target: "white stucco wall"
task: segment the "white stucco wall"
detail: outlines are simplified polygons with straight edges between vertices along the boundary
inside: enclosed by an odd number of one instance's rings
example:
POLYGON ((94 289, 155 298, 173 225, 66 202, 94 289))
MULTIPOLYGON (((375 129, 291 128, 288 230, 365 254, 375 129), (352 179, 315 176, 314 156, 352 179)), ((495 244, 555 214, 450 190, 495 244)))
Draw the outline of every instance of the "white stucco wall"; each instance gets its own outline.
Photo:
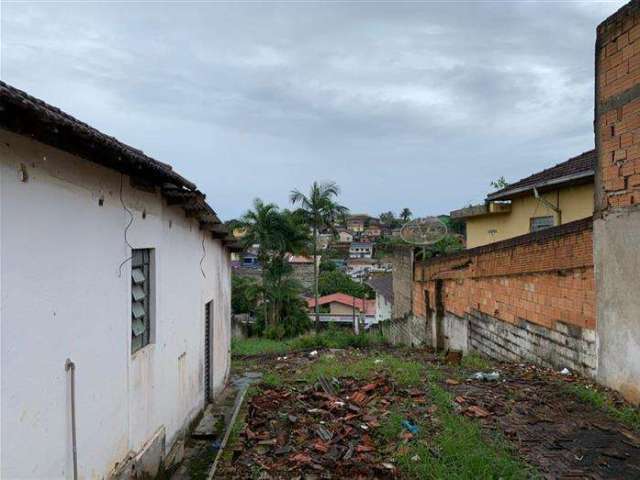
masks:
POLYGON ((44 145, 0 130, 1 321, 2 427, 1 478, 72 478, 68 386, 64 363, 68 357, 76 363, 76 391, 79 478, 102 478, 131 451, 137 451, 160 427, 166 429, 167 447, 204 404, 204 304, 213 299, 213 391, 221 390, 229 370, 230 323, 230 257, 219 242, 201 232, 195 220, 186 218, 182 209, 166 206, 158 194, 134 190, 125 176, 123 200, 135 217, 128 231, 128 242, 135 248, 153 248, 155 266, 153 274, 155 310, 154 343, 130 355, 130 262, 126 262, 119 277, 118 266, 131 255, 123 235, 130 218, 120 201, 121 174, 44 145), (19 182, 18 169, 22 163, 28 171, 28 182, 19 182))

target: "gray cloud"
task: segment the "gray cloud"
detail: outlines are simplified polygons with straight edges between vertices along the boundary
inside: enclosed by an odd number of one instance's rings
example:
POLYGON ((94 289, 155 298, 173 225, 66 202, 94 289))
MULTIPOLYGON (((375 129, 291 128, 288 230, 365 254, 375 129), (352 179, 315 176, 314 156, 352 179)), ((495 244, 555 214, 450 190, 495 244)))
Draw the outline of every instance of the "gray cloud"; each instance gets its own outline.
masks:
POLYGON ((593 147, 593 50, 596 25, 623 3, 515 3, 491 2, 433 3, 124 3, 2 3, 1 78, 39 97, 166 162, 196 182, 224 219, 239 215, 256 195, 285 205, 290 188, 303 188, 315 179, 333 179, 343 187, 343 201, 354 210, 375 212, 407 206, 419 214, 443 213, 484 197, 489 181, 501 175, 514 180, 593 147))

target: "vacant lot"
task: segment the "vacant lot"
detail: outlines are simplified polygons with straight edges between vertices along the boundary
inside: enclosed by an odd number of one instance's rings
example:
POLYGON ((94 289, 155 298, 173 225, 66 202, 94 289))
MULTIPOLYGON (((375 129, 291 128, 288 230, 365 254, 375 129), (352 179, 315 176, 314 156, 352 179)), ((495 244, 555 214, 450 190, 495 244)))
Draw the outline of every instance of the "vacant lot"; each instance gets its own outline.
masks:
POLYGON ((475 356, 446 359, 427 350, 392 349, 366 340, 355 340, 362 348, 326 348, 314 351, 290 351, 302 344, 283 345, 251 340, 234 346, 236 352, 244 353, 234 359, 234 372, 259 371, 264 374, 262 383, 251 388, 216 473, 217 478, 243 479, 404 478, 640 478, 640 412, 579 378, 524 364, 496 364, 475 356), (479 373, 490 374, 482 380, 479 373))

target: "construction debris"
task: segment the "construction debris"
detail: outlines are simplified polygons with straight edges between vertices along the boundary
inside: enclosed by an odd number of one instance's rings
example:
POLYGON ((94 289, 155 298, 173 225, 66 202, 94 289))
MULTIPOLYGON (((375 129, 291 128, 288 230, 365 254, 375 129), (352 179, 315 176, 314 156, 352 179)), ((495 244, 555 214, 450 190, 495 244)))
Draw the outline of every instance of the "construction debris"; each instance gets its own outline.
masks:
MULTIPOLYGON (((252 472, 260 470, 260 479, 293 478, 318 478, 389 479, 397 477, 397 469, 388 453, 379 450, 375 441, 374 432, 389 413, 392 406, 406 399, 418 400, 426 394, 416 390, 399 389, 389 377, 381 375, 365 382, 350 378, 338 380, 322 377, 313 385, 301 389, 269 388, 254 396, 249 402, 245 426, 233 453, 233 471, 224 473, 230 478, 249 478, 252 472)), ((403 431, 399 439, 408 442, 420 429, 410 418, 403 422, 403 431)))

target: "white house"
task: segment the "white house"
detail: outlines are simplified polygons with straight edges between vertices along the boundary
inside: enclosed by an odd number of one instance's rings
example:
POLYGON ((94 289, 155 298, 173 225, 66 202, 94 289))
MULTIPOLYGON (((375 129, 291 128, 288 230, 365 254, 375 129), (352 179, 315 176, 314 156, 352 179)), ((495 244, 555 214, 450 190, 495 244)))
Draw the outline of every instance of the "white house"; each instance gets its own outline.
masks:
POLYGON ((163 164, 7 84, 0 82, 0 107, 1 385, 1 478, 29 478, 127 478, 133 470, 152 473, 207 401, 222 389, 228 376, 230 357, 230 252, 234 244, 196 186, 163 164))
POLYGON ((349 249, 349 258, 366 258, 368 259, 372 258, 373 252, 373 244, 368 242, 352 242, 349 249))
POLYGON ((390 320, 392 317, 392 309, 394 301, 393 284, 393 278, 392 273, 385 273, 383 274, 377 274, 372 276, 367 283, 376 293, 375 306, 376 323, 386 320, 390 320))

